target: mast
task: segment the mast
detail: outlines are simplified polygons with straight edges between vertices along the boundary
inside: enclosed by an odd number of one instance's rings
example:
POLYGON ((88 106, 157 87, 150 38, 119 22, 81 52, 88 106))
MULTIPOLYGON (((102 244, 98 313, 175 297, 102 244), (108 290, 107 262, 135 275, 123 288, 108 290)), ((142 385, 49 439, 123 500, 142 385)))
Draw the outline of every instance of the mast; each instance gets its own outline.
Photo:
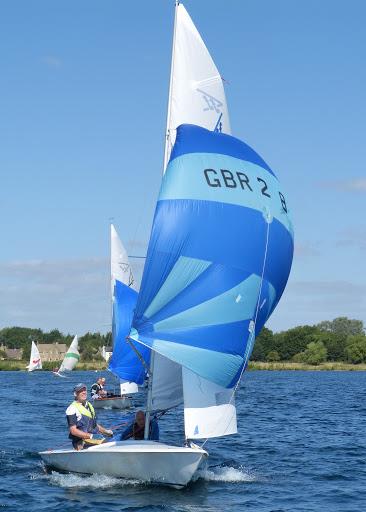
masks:
POLYGON ((150 363, 149 375, 148 386, 147 403, 146 410, 145 419, 144 440, 148 440, 149 436, 150 416, 151 416, 152 406, 152 387, 153 373, 155 353, 154 350, 151 350, 150 363))
POLYGON ((169 90, 168 104, 167 113, 167 121, 166 126, 165 145, 164 158, 163 171, 164 175, 166 168, 170 155, 170 130, 171 108, 171 102, 172 86, 174 71, 175 52, 176 40, 177 13, 179 4, 179 0, 175 0, 175 13, 173 35, 171 65, 170 79, 169 90))
POLYGON ((112 352, 114 347, 113 330, 113 313, 114 315, 113 308, 114 310, 113 298, 114 288, 113 277, 112 246, 112 231, 114 226, 113 225, 112 221, 110 221, 110 271, 111 293, 110 299, 111 317, 111 340, 112 352))
MULTIPOLYGON (((169 130, 171 111, 171 97, 174 66, 176 32, 177 18, 177 12, 179 5, 179 0, 175 0, 175 9, 174 24, 173 37, 172 50, 171 67, 169 91, 167 115, 166 135, 165 140, 165 146, 163 168, 163 176, 164 174, 170 154, 169 148, 170 138, 170 130, 169 130)), ((149 375, 147 399, 145 421, 144 439, 148 441, 149 435, 150 418, 152 409, 152 385, 154 369, 154 365, 155 353, 153 349, 151 351, 150 360, 149 375)))

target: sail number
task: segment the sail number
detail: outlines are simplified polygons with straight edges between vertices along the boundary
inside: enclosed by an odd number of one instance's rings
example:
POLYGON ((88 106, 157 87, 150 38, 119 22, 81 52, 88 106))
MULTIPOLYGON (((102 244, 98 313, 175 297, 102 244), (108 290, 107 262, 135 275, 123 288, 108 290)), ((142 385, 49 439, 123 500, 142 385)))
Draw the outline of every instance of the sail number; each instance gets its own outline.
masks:
MULTIPOLYGON (((246 174, 240 171, 234 172, 221 168, 219 172, 214 169, 205 169, 204 174, 207 184, 211 187, 241 188, 243 190, 247 190, 252 192, 259 187, 261 195, 272 198, 266 182, 263 178, 257 177, 256 182, 251 181, 246 174)), ((280 192, 278 192, 279 197, 283 209, 287 214, 287 207, 284 195, 280 192)))

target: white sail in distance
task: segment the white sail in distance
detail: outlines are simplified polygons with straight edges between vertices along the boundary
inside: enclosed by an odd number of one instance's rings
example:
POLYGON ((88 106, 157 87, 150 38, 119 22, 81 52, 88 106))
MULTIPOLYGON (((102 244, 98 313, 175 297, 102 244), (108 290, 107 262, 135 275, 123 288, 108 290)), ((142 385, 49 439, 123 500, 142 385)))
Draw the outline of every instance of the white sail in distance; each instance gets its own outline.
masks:
MULTIPOLYGON (((115 283, 118 281, 135 290, 136 290, 134 277, 132 271, 127 252, 121 241, 113 224, 111 224, 111 287, 112 305, 114 301, 115 283)), ((120 379, 120 389, 121 395, 137 393, 138 391, 138 386, 136 383, 120 379)), ((112 318, 112 324, 116 320, 112 318)), ((113 318, 113 306, 112 308, 112 316, 113 318)), ((114 339, 113 342, 114 347, 114 339)))
POLYGON ((32 343, 30 359, 29 365, 27 367, 28 371, 30 372, 34 370, 41 369, 42 369, 42 364, 40 354, 37 346, 35 342, 33 340, 32 343))
POLYGON ((171 150, 175 141, 177 127, 184 123, 199 125, 212 131, 220 131, 227 134, 231 133, 230 124, 223 82, 222 78, 202 38, 186 10, 182 4, 176 5, 169 97, 167 119, 166 140, 164 160, 164 173, 170 157, 171 150))
POLYGON ((79 337, 75 336, 68 350, 65 355, 62 363, 59 369, 59 373, 66 371, 72 371, 75 367, 80 359, 80 355, 78 349, 78 338, 79 337))
POLYGON ((111 293, 113 299, 115 281, 117 280, 121 282, 126 285, 135 289, 135 282, 126 249, 124 247, 121 241, 113 224, 111 224, 111 293))

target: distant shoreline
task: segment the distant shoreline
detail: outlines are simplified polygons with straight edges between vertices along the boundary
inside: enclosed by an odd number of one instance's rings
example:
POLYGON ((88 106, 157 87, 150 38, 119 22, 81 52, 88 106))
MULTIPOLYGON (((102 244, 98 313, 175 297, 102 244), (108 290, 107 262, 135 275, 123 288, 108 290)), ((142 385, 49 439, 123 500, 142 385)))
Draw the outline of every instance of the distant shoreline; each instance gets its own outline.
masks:
MULTIPOLYGON (((27 371, 26 367, 29 363, 25 361, 4 360, 0 362, 0 371, 27 371)), ((82 362, 78 364, 76 370, 81 371, 93 370, 98 371, 102 371, 107 369, 106 361, 91 361, 89 362, 82 362)), ((51 371, 55 368, 57 368, 61 365, 61 361, 57 362, 47 362, 43 364, 43 369, 39 371, 51 371)))
MULTIPOLYGON (((366 364, 352 364, 344 362, 327 362, 316 365, 312 365, 304 363, 299 363, 290 361, 276 362, 264 362, 254 361, 249 363, 248 370, 251 371, 260 371, 264 370, 269 371, 349 371, 366 371, 366 364)), ((11 361, 5 360, 0 362, 0 371, 26 371, 27 362, 23 361, 11 361)), ((78 365, 76 369, 78 371, 103 371, 107 369, 105 362, 95 361, 97 362, 83 362, 78 365)), ((46 363, 44 366, 43 371, 50 371, 60 363, 55 362, 53 363, 46 363)))
POLYGON ((345 362, 326 362, 316 365, 312 365, 305 363, 299 363, 290 361, 266 362, 253 361, 249 363, 248 370, 262 370, 279 371, 283 370, 302 371, 366 371, 366 364, 362 363, 358 364, 352 364, 345 362))

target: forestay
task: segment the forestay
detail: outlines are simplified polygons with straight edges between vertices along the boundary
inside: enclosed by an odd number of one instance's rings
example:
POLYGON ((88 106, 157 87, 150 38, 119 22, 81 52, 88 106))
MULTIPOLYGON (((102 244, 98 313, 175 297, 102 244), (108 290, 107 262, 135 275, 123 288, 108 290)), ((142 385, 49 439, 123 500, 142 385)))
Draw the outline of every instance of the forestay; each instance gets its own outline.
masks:
MULTIPOLYGON (((225 134, 211 132, 196 126, 184 125, 179 128, 176 143, 162 184, 154 219, 140 293, 133 321, 132 338, 197 375, 202 379, 219 387, 212 390, 213 408, 225 403, 230 408, 233 404, 221 390, 235 388, 252 350, 254 340, 280 299, 288 278, 293 254, 293 233, 285 196, 275 175, 259 155, 243 142, 225 134)), ((187 419, 193 432, 187 437, 193 437, 209 430, 194 424, 187 411, 187 419)), ((190 400, 195 407, 189 407, 184 386, 185 409, 195 409, 199 417, 200 400, 190 400)), ((230 417, 226 429, 233 429, 230 417)))
POLYGON ((219 72, 207 49, 205 44, 186 10, 182 4, 177 4, 176 9, 176 14, 173 44, 170 86, 167 119, 167 129, 164 165, 165 169, 170 157, 171 150, 174 144, 176 136, 176 130, 179 125, 186 123, 192 123, 206 128, 212 131, 220 131, 230 134, 230 125, 223 82, 219 72))

